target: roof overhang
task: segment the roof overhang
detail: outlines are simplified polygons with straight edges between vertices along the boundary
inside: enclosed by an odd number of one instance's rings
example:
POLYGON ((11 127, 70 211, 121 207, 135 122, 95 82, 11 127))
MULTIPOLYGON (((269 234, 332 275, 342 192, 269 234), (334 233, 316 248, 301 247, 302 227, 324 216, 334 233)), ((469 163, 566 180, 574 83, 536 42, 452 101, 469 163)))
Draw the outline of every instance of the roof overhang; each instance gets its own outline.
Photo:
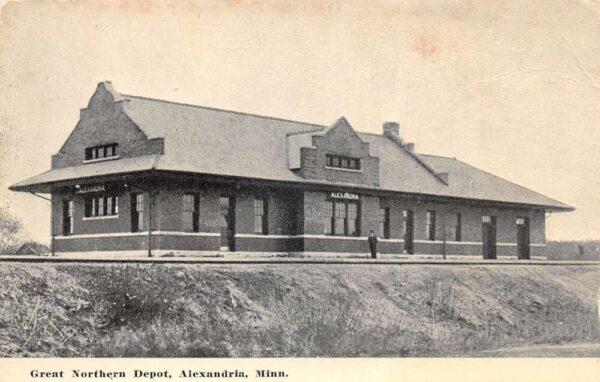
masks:
POLYGON ((50 182, 30 184, 21 186, 17 185, 10 186, 9 189, 13 191, 34 193, 49 194, 56 192, 62 189, 82 184, 116 182, 124 182, 139 179, 144 179, 152 176, 153 170, 143 170, 145 171, 130 172, 106 175, 84 177, 50 182))
POLYGON ((14 191, 44 193, 51 193, 54 188, 101 179, 129 177, 133 174, 147 173, 155 168, 160 155, 147 155, 142 157, 129 158, 84 164, 77 166, 68 167, 53 169, 18 183, 9 187, 9 189, 14 191))
POLYGON ((576 210, 571 206, 545 205, 494 200, 466 198, 451 196, 407 192, 370 187, 365 185, 308 180, 294 181, 285 181, 236 176, 218 175, 213 174, 166 170, 157 170, 153 172, 154 176, 180 179, 184 178, 204 182, 233 185, 237 187, 250 187, 254 186, 288 188, 299 189, 309 191, 328 191, 341 190, 375 196, 404 197, 426 202, 449 204, 458 204, 486 208, 524 209, 531 210, 543 210, 547 212, 567 212, 576 210))
POLYGON ((48 194, 81 184, 136 181, 148 180, 148 178, 175 178, 179 180, 183 179, 242 187, 260 186, 265 187, 279 187, 299 189, 310 191, 325 191, 342 190, 376 196, 395 197, 404 197, 414 199, 423 202, 469 205, 474 207, 543 210, 547 212, 564 212, 575 211, 574 207, 568 206, 531 204, 506 201, 466 198, 451 196, 406 192, 376 188, 357 184, 312 181, 308 180, 290 181, 273 180, 236 176, 166 170, 157 170, 151 167, 133 171, 123 171, 114 173, 64 178, 42 182, 21 182, 8 188, 13 191, 48 194))

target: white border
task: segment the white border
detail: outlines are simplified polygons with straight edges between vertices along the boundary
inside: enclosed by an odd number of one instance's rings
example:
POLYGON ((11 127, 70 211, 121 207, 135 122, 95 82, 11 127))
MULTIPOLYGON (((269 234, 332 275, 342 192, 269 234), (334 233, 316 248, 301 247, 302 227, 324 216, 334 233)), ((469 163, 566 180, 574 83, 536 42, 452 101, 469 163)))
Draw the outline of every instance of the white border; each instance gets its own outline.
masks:
POLYGON ((343 171, 355 173, 362 173, 362 171, 360 170, 350 169, 334 167, 329 166, 325 166, 325 169, 332 170, 343 171))
POLYGON ((79 239, 96 238, 105 238, 126 237, 143 236, 147 236, 149 232, 145 232, 118 232, 110 233, 88 234, 67 235, 65 236, 55 236, 55 240, 79 239))
MULTIPOLYGON (((194 236, 215 237, 220 237, 221 235, 220 233, 208 232, 189 232, 167 231, 152 231, 152 235, 165 235, 186 236, 194 236)), ((147 230, 145 234, 148 234, 147 230)))
POLYGON ((301 235, 274 235, 266 234, 268 235, 256 234, 242 234, 236 233, 235 236, 237 238, 258 238, 262 239, 266 238, 271 239, 292 239, 301 238, 301 235))
POLYGON ((379 238, 378 236, 378 241, 382 242, 397 243, 404 243, 404 241, 403 239, 399 239, 383 238, 379 238))
POLYGON ((304 235, 299 235, 297 236, 301 238, 316 239, 320 239, 345 240, 366 240, 367 238, 368 237, 358 236, 349 236, 317 235, 306 234, 304 235))
POLYGON ((119 155, 114 156, 101 158, 92 159, 83 161, 84 164, 101 162, 119 159, 119 155))
MULTIPOLYGON (((299 239, 303 238, 307 239, 332 240, 366 240, 367 236, 336 236, 308 234, 302 235, 266 235, 237 233, 234 237, 239 238, 274 239, 299 239)), ((148 236, 148 231, 141 232, 124 232, 91 234, 84 234, 61 236, 55 236, 56 240, 95 238, 148 236)), ((152 231, 152 235, 192 236, 207 237, 220 237, 221 233, 207 232, 188 232, 166 231, 152 231)), ((483 245, 483 242, 451 241, 446 241, 446 245, 483 245)), ((443 244, 443 241, 417 240, 412 241, 418 244, 443 244)), ((390 239, 378 238, 379 242, 404 243, 404 239, 390 239)), ((496 242, 496 246, 517 246, 517 243, 496 242)), ((545 243, 530 243, 530 247, 546 247, 545 243)))
POLYGON ((85 221, 103 220, 108 219, 118 219, 119 217, 119 215, 117 214, 115 215, 105 215, 97 216, 83 217, 82 220, 85 221))
MULTIPOLYGON (((55 240, 75 239, 98 238, 102 238, 127 237, 144 236, 148 236, 148 231, 142 231, 140 232, 121 232, 111 233, 89 234, 84 234, 61 236, 55 236, 55 240)), ((165 231, 152 231, 152 236, 161 235, 186 236, 218 237, 220 237, 220 233, 202 232, 187 232, 165 231)))
MULTIPOLYGON (((446 244, 467 245, 482 245, 482 242, 461 241, 456 241, 448 240, 447 239, 446 244)), ((442 240, 427 240, 417 239, 412 241, 415 243, 424 244, 442 244, 445 242, 442 240)))

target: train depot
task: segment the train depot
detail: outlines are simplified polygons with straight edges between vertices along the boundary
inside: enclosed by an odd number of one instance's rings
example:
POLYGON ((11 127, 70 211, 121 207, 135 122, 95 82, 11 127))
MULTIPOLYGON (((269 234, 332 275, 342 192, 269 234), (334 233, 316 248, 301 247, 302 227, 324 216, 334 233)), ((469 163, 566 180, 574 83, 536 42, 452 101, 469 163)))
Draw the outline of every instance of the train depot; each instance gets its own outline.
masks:
POLYGON ((11 186, 14 191, 50 194, 52 209, 51 226, 54 254, 98 254, 154 256, 169 255, 261 254, 342 255, 368 253, 367 236, 371 230, 378 234, 378 252, 393 255, 417 254, 476 257, 487 259, 502 257, 525 259, 545 254, 545 217, 548 212, 570 211, 572 207, 473 167, 454 158, 417 154, 414 145, 401 139, 399 123, 385 122, 380 134, 358 132, 343 117, 325 126, 121 94, 115 91, 109 81, 99 84, 87 107, 81 110, 79 122, 57 154, 53 155, 51 170, 11 186))

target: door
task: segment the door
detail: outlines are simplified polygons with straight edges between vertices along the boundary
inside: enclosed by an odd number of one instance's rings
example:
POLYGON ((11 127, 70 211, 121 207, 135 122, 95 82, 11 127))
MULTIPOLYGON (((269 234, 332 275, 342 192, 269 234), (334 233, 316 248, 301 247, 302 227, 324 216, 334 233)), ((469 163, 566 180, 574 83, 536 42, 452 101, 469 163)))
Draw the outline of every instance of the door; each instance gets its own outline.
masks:
POLYGON ((235 198, 221 195, 220 200, 221 225, 220 228, 220 249, 224 251, 235 251, 235 198))
POLYGON ((71 199, 71 201, 63 201, 63 235, 65 236, 73 234, 74 207, 74 203, 71 199))
POLYGON ((414 214, 412 210, 403 210, 404 228, 404 251, 409 254, 414 254, 414 214))
POLYGON ((482 221, 482 232, 483 254, 483 259, 497 259, 496 242, 496 216, 483 216, 482 221))
POLYGON ((520 217, 516 219, 517 227, 517 251, 518 259, 530 259, 530 235, 529 218, 525 217, 520 217))

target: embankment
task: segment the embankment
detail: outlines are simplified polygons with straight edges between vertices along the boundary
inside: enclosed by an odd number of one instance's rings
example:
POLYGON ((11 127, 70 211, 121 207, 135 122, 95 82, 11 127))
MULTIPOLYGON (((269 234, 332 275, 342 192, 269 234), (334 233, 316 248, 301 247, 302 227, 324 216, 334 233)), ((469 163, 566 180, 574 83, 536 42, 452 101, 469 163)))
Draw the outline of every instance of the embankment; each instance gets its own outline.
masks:
POLYGON ((258 357, 281 356, 453 356, 506 346, 598 341, 598 292, 600 281, 598 266, 430 265, 388 265, 242 264, 238 265, 112 264, 34 264, 2 263, 0 269, 0 356, 161 356, 165 357, 224 356, 258 357))

